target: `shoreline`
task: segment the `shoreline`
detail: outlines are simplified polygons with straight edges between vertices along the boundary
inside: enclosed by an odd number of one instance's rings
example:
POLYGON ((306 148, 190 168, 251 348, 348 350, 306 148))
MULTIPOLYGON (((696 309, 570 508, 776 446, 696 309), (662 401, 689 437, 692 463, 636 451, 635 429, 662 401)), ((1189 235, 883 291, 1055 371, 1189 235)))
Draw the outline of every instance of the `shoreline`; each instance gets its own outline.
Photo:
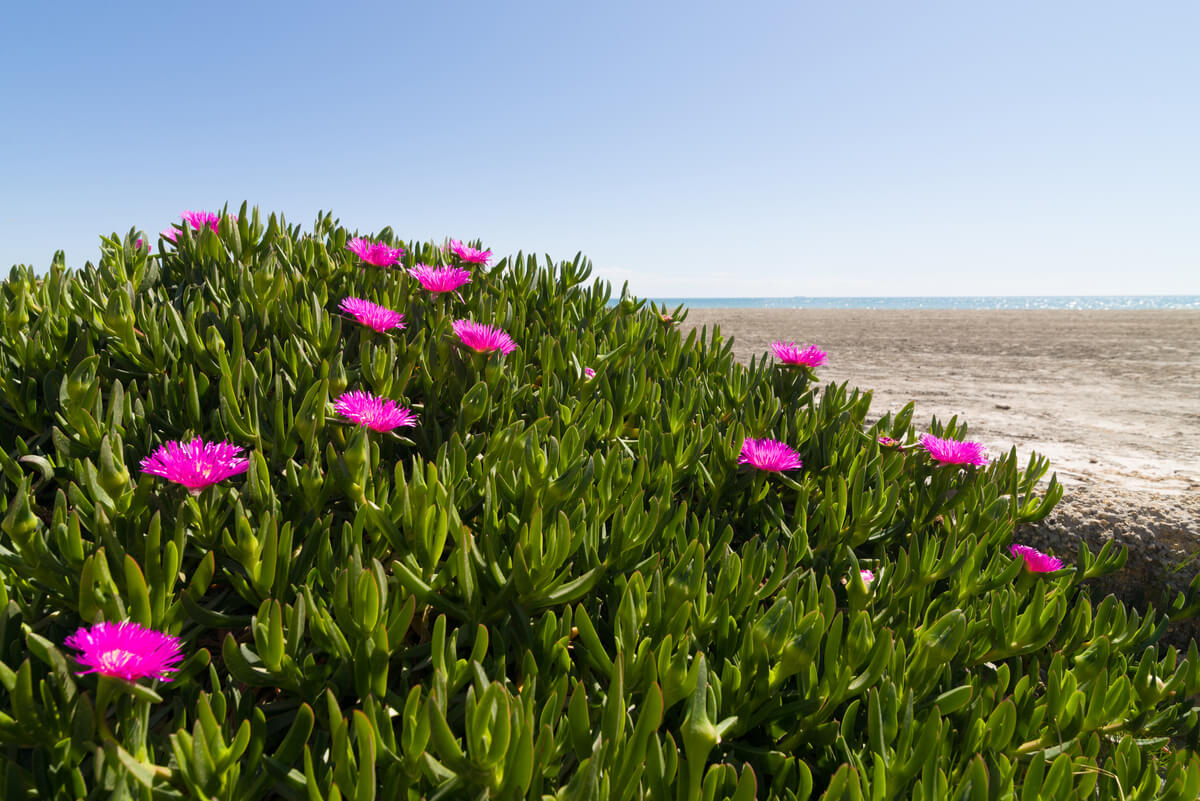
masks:
POLYGON ((645 297, 660 307, 713 310, 752 309, 783 311, 1077 311, 1081 312, 1200 311, 1200 295, 1085 296, 991 295, 962 295, 958 296, 899 296, 757 297, 645 297))

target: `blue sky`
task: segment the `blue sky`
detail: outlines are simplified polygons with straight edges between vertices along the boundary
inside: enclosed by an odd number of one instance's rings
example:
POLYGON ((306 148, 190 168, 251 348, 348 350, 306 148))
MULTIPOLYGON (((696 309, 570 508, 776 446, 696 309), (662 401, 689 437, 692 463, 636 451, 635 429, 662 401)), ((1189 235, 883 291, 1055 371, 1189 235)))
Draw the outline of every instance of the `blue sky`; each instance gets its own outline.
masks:
POLYGON ((650 296, 1200 293, 1200 50, 1200 3, 1032 2, 924 2, 636 3, 399 3, 11 4, 0 31, 0 265, 27 262, 43 270, 60 247, 73 267, 97 257, 99 234, 136 226, 155 234, 185 211, 251 202, 307 226, 320 208, 365 233, 391 223, 403 238, 480 238, 500 255, 522 249, 565 258, 582 249, 602 276, 650 296))

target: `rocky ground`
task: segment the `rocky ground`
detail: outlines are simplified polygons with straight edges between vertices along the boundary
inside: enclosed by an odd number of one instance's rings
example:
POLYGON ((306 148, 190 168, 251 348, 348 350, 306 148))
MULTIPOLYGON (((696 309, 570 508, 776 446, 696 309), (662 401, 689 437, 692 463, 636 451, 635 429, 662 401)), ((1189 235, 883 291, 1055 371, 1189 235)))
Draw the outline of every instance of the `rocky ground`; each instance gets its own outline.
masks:
MULTIPOLYGON (((1101 484, 1068 487, 1063 499, 1044 521, 1024 526, 1017 536, 1022 542, 1073 560, 1081 542, 1095 555, 1110 539, 1128 550, 1125 567, 1112 575, 1091 580, 1091 596, 1096 602, 1111 592, 1138 609, 1163 609, 1185 591, 1200 569, 1200 496, 1194 493, 1165 495, 1146 492, 1135 493, 1101 484)), ((1185 650, 1190 638, 1200 639, 1200 618, 1171 623, 1165 640, 1185 650)))

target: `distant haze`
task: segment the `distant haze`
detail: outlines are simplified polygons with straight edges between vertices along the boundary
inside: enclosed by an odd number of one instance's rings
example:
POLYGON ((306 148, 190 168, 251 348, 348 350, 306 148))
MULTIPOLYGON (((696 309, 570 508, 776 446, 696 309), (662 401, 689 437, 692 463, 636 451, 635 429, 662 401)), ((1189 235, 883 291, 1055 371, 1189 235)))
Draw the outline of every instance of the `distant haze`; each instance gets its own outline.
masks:
POLYGON ((567 259, 580 249, 595 262, 597 275, 645 296, 695 297, 1194 294, 1200 291, 1200 103, 1199 4, 1182 0, 1142 4, 1099 2, 864 2, 849 3, 329 3, 83 4, 11 3, 0 32, 0 268, 20 261, 44 270, 60 247, 73 267, 98 257, 98 235, 138 227, 154 237, 184 211, 251 202, 307 226, 320 208, 365 234, 391 224, 402 238, 481 239, 500 256, 523 249, 567 259))

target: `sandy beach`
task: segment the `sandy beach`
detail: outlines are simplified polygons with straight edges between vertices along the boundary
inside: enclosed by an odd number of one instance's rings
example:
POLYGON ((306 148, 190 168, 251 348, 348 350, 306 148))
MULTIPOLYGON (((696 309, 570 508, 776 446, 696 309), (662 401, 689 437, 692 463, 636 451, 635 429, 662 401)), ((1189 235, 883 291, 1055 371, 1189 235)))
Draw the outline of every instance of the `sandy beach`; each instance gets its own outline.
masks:
MULTIPOLYGON (((691 309, 683 328, 719 325, 723 335, 732 336, 739 361, 762 355, 776 339, 816 344, 829 353, 829 364, 819 370, 820 380, 843 382, 874 391, 873 417, 915 401, 915 425, 956 415, 970 424, 970 438, 984 442, 994 455, 1015 446, 1024 462, 1031 450, 1048 456, 1067 492, 1049 519, 1025 534, 1029 540, 1065 550, 1081 538, 1094 550, 1109 537, 1132 547, 1126 575, 1141 575, 1148 583, 1200 548, 1200 311, 1074 311, 691 309)), ((1172 574, 1168 584, 1177 587, 1195 574, 1195 565, 1172 574)))

